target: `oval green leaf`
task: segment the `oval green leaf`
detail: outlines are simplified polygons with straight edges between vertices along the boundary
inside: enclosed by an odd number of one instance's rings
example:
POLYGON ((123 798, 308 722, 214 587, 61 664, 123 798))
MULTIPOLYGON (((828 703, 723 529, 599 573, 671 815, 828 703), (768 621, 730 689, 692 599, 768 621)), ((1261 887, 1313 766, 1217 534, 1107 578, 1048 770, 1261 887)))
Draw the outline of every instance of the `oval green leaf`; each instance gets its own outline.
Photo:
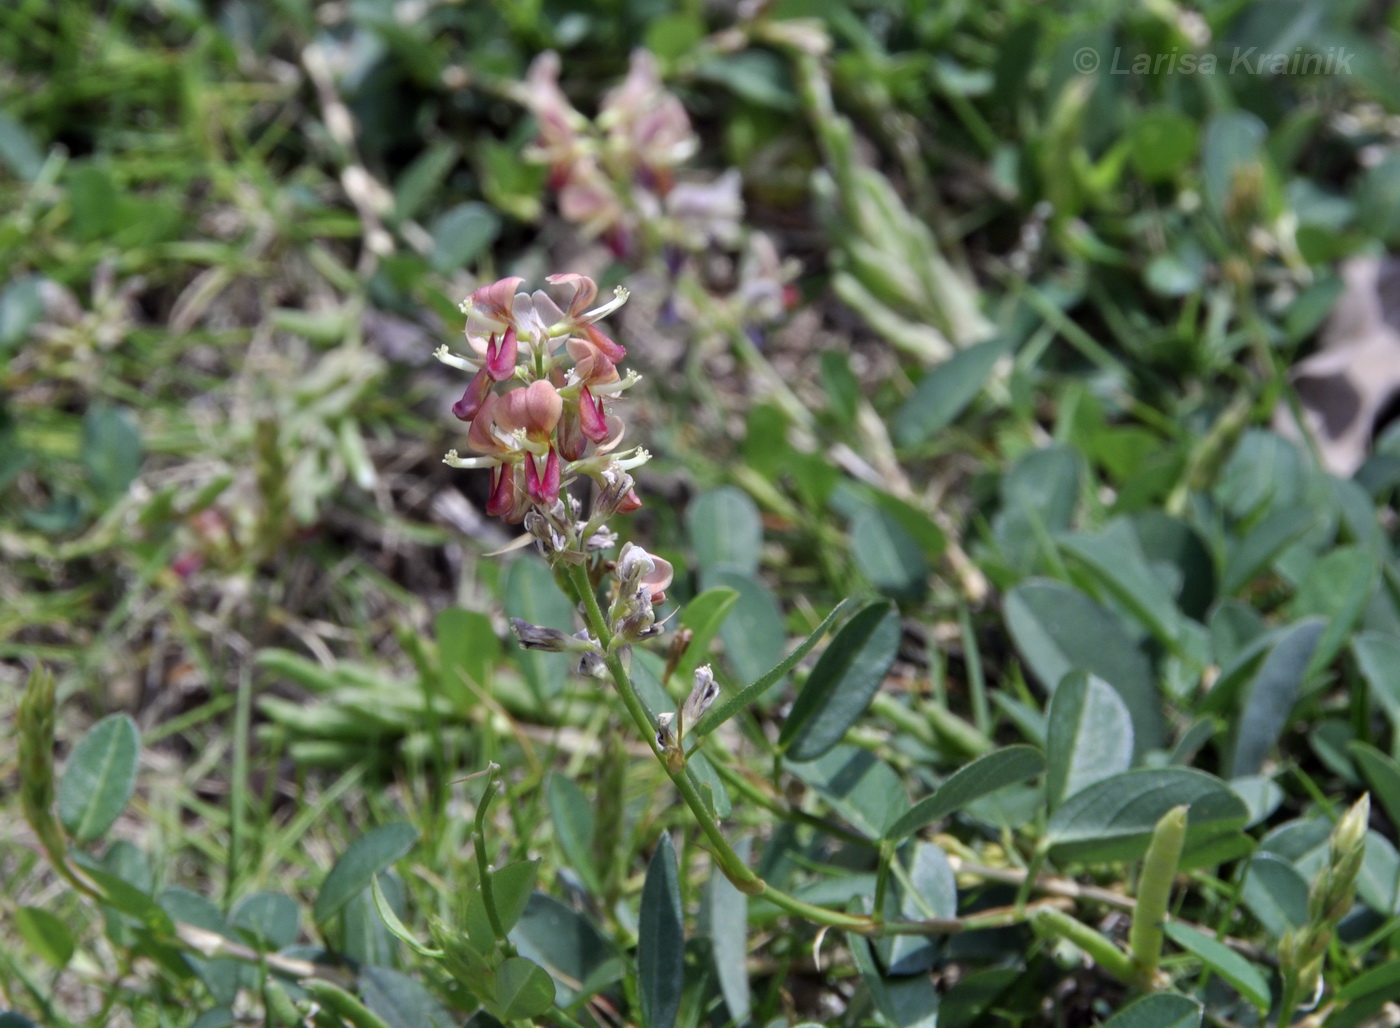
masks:
POLYGON ((70 757, 58 789, 58 808, 61 821, 73 840, 84 845, 100 838, 110 827, 128 803, 134 790, 139 752, 139 735, 134 721, 126 714, 114 714, 98 722, 79 740, 70 757))
POLYGON ((337 861, 327 876, 316 898, 313 909, 315 923, 323 924, 342 909, 354 897, 369 888, 374 876, 387 869, 410 850, 417 840, 419 833, 411 824, 396 822, 375 828, 352 843, 337 861))
POLYGON ((758 508, 748 495, 737 488, 727 486, 699 495, 690 505, 686 514, 686 524, 699 567, 706 572, 724 568, 751 576, 758 568, 762 539, 762 527, 758 508))
POLYGON ((856 515, 851 525, 852 556, 858 569, 880 593, 893 599, 905 601, 917 601, 927 593, 929 565, 919 544, 893 516, 877 508, 864 506, 856 515))
POLYGON ((919 382, 896 416, 893 425, 895 441, 902 447, 920 446, 954 421, 979 394, 998 360, 1007 349, 1004 340, 991 340, 964 348, 928 372, 919 382))
POLYGON ((1133 734, 1130 714, 1118 693, 1098 677, 1082 672, 1072 672, 1056 687, 1048 708, 1046 758, 1048 767, 1046 789, 1050 810, 1056 809, 1063 800, 1102 779, 1128 770, 1132 760, 1133 734))
POLYGON ((707 661, 710 644, 739 600, 739 593, 733 589, 721 587, 706 590, 689 602, 680 615, 680 625, 691 631, 692 636, 685 652, 676 666, 676 674, 684 681, 692 675, 696 667, 707 661))
POLYGON ((840 630, 822 655, 797 698, 779 737, 779 746, 794 761, 814 761, 838 743, 846 731, 865 710, 884 679, 897 654, 901 633, 899 613, 890 603, 873 603, 860 611, 840 630))

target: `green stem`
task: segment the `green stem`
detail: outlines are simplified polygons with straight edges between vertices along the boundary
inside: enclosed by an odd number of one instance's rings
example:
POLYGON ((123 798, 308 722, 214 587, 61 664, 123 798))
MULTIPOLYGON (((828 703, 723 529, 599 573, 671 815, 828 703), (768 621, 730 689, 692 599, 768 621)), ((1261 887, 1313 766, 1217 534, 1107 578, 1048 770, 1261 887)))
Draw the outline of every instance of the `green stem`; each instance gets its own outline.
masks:
POLYGON ((474 847, 484 905, 491 928, 498 942, 508 954, 512 952, 511 946, 499 915, 495 899, 490 867, 486 856, 485 825, 486 814, 496 789, 499 765, 492 763, 487 767, 487 779, 476 813, 474 828, 474 847))

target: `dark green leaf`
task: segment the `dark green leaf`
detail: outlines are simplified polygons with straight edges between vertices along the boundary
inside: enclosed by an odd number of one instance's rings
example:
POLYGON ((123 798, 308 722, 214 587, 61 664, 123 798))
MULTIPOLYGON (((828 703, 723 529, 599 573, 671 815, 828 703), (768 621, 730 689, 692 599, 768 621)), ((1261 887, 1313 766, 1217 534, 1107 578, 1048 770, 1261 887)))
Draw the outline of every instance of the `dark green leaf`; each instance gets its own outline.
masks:
POLYGON ((395 198, 394 216, 400 220, 408 220, 415 217, 434 192, 438 190, 444 178, 461 156, 457 144, 449 140, 442 140, 427 146, 399 176, 394 188, 395 198))
POLYGON ((1144 854, 1157 821, 1171 808, 1184 804, 1189 806, 1186 852, 1240 828, 1248 819, 1248 807, 1223 782, 1203 772, 1185 768, 1139 769, 1104 778, 1066 800, 1050 817, 1045 838, 1052 844, 1051 856, 1058 860, 1109 861, 1137 859, 1144 854))
POLYGON ((1145 996, 1132 1003, 1103 1023, 1102 1028, 1199 1028, 1202 1022, 1203 1008, 1197 1001, 1181 994, 1164 992, 1145 996))
POLYGON ((1072 671, 1055 689, 1048 708, 1046 751, 1047 772, 1046 789, 1049 807, 1053 811, 1064 800, 1097 781, 1130 769, 1133 749, 1133 733, 1130 715, 1119 694, 1096 676, 1072 671))
POLYGON ((1115 599, 1127 613, 1137 620, 1164 646, 1175 652, 1181 630, 1181 616, 1173 598, 1161 580, 1148 565, 1131 525, 1124 519, 1117 519, 1094 534, 1077 533, 1059 538, 1061 547, 1083 563, 1095 583, 1115 599))
POLYGON ((410 850, 418 838, 418 830, 409 824, 398 821, 373 829, 353 842, 334 864, 317 895, 313 909, 314 921, 323 925, 355 896, 368 890, 374 876, 387 869, 410 850))
POLYGON ((490 872, 493 897, 502 930, 508 933, 516 924, 523 912, 532 893, 540 861, 538 859, 513 862, 490 872))
MULTIPOLYGON (((161 893, 158 903, 173 921, 186 923, 235 941, 238 937, 229 927, 219 909, 206 897, 181 888, 170 888, 161 893)), ((209 959, 186 953, 183 959, 204 984, 217 1003, 227 1004, 233 1001, 238 991, 242 966, 238 961, 226 957, 209 959)))
POLYGON ((686 525, 701 571, 725 570, 751 575, 757 571, 762 543, 762 528, 758 509, 747 494, 735 488, 725 486, 700 495, 690 505, 686 514, 686 525))
POLYGON ((684 977, 684 929, 679 882, 675 853, 668 834, 663 833, 649 862, 643 887, 638 927, 638 987, 641 1001, 643 1025, 647 1028, 671 1028, 679 1010, 684 977))
POLYGON ((1314 527, 1321 516, 1315 508, 1285 506, 1273 510, 1236 544, 1229 549, 1221 584, 1221 592, 1225 595, 1233 595, 1274 563, 1280 554, 1314 527))
POLYGON ((1290 861, 1270 852, 1259 852, 1250 859, 1241 895, 1245 905, 1276 940, 1289 930, 1306 924, 1309 883, 1290 861))
POLYGON ((555 773, 550 776, 547 788, 547 799, 559 847, 565 859, 588 890, 596 896, 601 893, 600 880, 593 856, 595 825, 593 806, 574 782, 563 774, 555 773))
POLYGON ((1352 638, 1351 649, 1372 698, 1388 717, 1394 730, 1400 731, 1400 640, 1378 632, 1361 632, 1352 638))
MULTIPOLYGON (((365 1006, 381 1018, 392 1028, 456 1028, 458 1021, 417 979, 386 967, 368 966, 361 969, 358 978, 360 993, 365 1006)), ((553 996, 552 984, 546 976, 550 1000, 553 996)))
POLYGON ((506 959, 497 970, 495 976, 495 1003, 497 1016, 505 1021, 542 1016, 554 1005, 554 984, 549 974, 542 968, 526 958, 517 956, 506 959))
POLYGON ((1008 351, 1004 340, 991 340, 970 346, 957 352, 946 361, 927 372, 895 417, 893 436, 900 446, 911 447, 923 444, 954 421, 980 393, 998 359, 1008 351))
POLYGON ((873 840, 882 838, 891 824, 908 809, 909 805, 903 782, 894 769, 865 750, 841 743, 813 762, 787 762, 789 770, 815 789, 860 833, 873 840))
POLYGON ((128 410, 106 405, 93 405, 84 416, 82 428, 83 441, 82 458, 89 480, 102 503, 109 504, 122 497, 139 473, 141 461, 141 436, 135 420, 128 410))
POLYGON ((1147 659, 1127 634, 1117 617, 1074 588, 1047 580, 1028 580, 1012 590, 1005 599, 1006 624, 1024 661, 1049 692, 1072 670, 1083 670, 1095 674, 1118 692, 1133 719, 1135 754, 1160 747, 1162 740, 1162 717, 1155 676, 1147 659))
POLYGON ((1313 653, 1323 632, 1324 622, 1320 619, 1308 619, 1293 626, 1280 638, 1263 662, 1248 689, 1241 713, 1234 723, 1235 734, 1228 765, 1230 777, 1237 777, 1257 773, 1282 733, 1294 704, 1313 653))
MULTIPOLYGON (((957 885, 955 876, 946 854, 942 848, 932 843, 920 840, 901 848, 898 858, 905 869, 903 876, 896 874, 893 887, 887 895, 885 917, 909 921, 924 921, 934 919, 951 919, 957 917, 957 885)), ((935 936, 900 934, 886 937, 877 943, 877 950, 887 974, 895 976, 925 973, 933 968, 940 941, 935 936)))
POLYGON ((898 610, 883 602, 869 605, 853 616, 834 638, 809 676, 795 702, 779 736, 779 746, 795 761, 814 760, 836 745, 848 729, 865 710, 883 681, 898 652, 901 631, 898 610))
POLYGON ((1230 983, 1240 994, 1260 1011, 1261 1016, 1266 1013, 1270 1004, 1270 990, 1265 976, 1257 967, 1222 943, 1180 922, 1169 922, 1164 925, 1165 934, 1179 945, 1197 957, 1209 968, 1230 983))
POLYGON ((537 893, 531 897, 510 936, 519 953, 539 964, 552 974, 555 980, 556 1000, 561 1006, 569 1006, 590 992, 580 990, 580 984, 600 988, 615 980, 621 969, 614 960, 615 951, 605 936, 588 920, 553 898, 537 893), (606 975, 608 967, 616 968, 616 974, 606 975))
POLYGON ((887 831, 885 837, 892 840, 902 839, 926 825, 947 817, 962 809, 975 800, 1045 771, 1045 761, 1040 751, 1030 745, 1014 745, 988 753, 961 768, 951 776, 931 795, 921 800, 896 820, 887 831))
POLYGON ((1303 676, 1305 683, 1327 667, 1341 650, 1364 614, 1379 581, 1379 564, 1374 554, 1357 545, 1334 549, 1324 554, 1310 567, 1290 608, 1295 620, 1315 616, 1327 618, 1327 627, 1316 644, 1303 676))
POLYGON ((125 808, 134 790, 140 742, 136 724, 127 714, 113 714, 98 722, 79 740, 68 760, 58 788, 58 808, 60 819, 71 837, 81 845, 93 842, 105 833, 125 808))
MULTIPOLYGON (((711 942, 711 950, 716 974, 731 1020, 742 1024, 749 1018, 751 1007, 750 983, 748 967, 748 935, 747 896, 738 890, 719 869, 714 867, 705 890, 702 909, 705 923, 711 942)), ((741 859, 747 860, 749 849, 748 839, 742 839, 734 848, 741 859)))
POLYGON ((391 966, 396 962, 399 936, 381 911, 381 907, 391 914, 397 928, 403 928, 403 918, 407 912, 407 898, 403 880, 392 871, 386 871, 373 878, 369 887, 353 894, 339 911, 338 934, 334 931, 335 924, 325 929, 329 938, 338 941, 338 949, 349 959, 361 965, 391 966))
POLYGON ((299 931, 299 911, 295 902, 288 896, 279 893, 265 892, 255 892, 240 899, 233 909, 230 920, 233 927, 246 933, 262 947, 268 950, 278 950, 295 942, 299 931))
POLYGON ((1001 508, 993 519, 993 533, 1007 563, 1017 569, 1033 567, 1044 541, 1070 527, 1079 498, 1082 459, 1076 451, 1063 446, 1052 446, 1025 454, 1003 476, 1000 486, 1001 508))
POLYGON ((879 592, 896 600, 916 601, 927 593, 929 566, 919 545, 894 517, 877 508, 865 507, 856 516, 851 525, 851 548, 856 566, 879 592))

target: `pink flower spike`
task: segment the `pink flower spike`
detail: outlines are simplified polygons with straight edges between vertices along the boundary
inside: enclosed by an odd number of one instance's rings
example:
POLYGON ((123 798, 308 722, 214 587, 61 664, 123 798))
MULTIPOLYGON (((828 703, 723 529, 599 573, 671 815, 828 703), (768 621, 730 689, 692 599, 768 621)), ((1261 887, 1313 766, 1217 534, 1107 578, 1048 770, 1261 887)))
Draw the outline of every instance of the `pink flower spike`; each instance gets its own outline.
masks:
POLYGON ((514 499, 514 465, 504 464, 491 470, 491 493, 485 508, 489 516, 504 516, 511 510, 514 499))
POLYGON ((581 426, 583 434, 594 443, 600 443, 608 439, 609 429, 601 400, 595 398, 585 385, 580 391, 579 405, 581 426))
POLYGON ((588 309, 597 295, 597 286, 593 279, 577 273, 550 275, 545 279, 549 284, 570 285, 574 288, 574 294, 568 305, 567 316, 571 319, 576 319, 588 309))
POLYGON ((552 446, 547 456, 543 478, 541 478, 538 468, 538 459, 530 456, 526 457, 526 485, 530 498, 537 504, 547 506, 551 505, 558 499, 561 480, 561 471, 558 453, 552 446))
POLYGON ((520 277, 508 277, 474 291, 468 299, 466 306, 484 319, 505 325, 513 323, 512 306, 517 289, 525 280, 520 277))
POLYGON ((481 370, 473 377, 462 396, 452 407, 452 415, 463 421, 471 421, 476 418, 487 398, 491 395, 492 378, 485 370, 481 370))
POLYGON ((498 382, 506 380, 513 376, 518 358, 517 334, 514 325, 509 325, 506 329, 498 345, 496 335, 492 334, 488 343, 486 369, 492 379, 498 382))
POLYGON ((603 333, 593 325, 589 324, 584 327, 584 331, 589 341, 614 365, 620 363, 626 356, 626 349, 603 333))
POLYGON ((529 436, 536 439, 547 439, 559 423, 563 410, 563 401, 554 385, 545 380, 537 380, 525 388, 514 390, 503 395, 502 399, 504 407, 497 416, 498 422, 507 430, 524 429, 529 436))

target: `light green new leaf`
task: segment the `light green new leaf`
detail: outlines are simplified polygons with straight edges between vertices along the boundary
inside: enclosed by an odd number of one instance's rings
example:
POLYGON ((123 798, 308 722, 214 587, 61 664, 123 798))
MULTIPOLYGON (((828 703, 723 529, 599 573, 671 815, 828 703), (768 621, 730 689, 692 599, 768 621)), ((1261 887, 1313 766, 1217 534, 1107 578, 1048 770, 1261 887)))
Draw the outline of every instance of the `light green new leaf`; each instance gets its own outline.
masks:
POLYGON ((410 850, 417 840, 419 833, 411 824, 396 822, 373 829, 352 843, 336 862, 327 876, 316 898, 313 908, 313 917, 317 924, 324 924, 356 896, 369 888, 375 875, 387 869, 410 850))
POLYGON ((61 918, 42 908, 23 906, 14 911, 12 923, 30 950, 55 968, 61 968, 67 965, 75 951, 75 942, 67 925, 61 918))
POLYGON ((1130 714, 1118 693, 1098 677, 1082 672, 1071 672, 1056 688, 1051 698, 1047 718, 1046 761, 1048 766, 1046 788, 1049 807, 1053 811, 1064 800, 1097 781, 1130 769, 1133 749, 1133 732, 1130 714))
POLYGON ((684 978, 684 927, 676 857, 668 834, 663 833, 649 863, 643 886, 638 927, 638 985, 645 1028, 671 1028, 679 1010, 684 978))
POLYGON ((59 818, 70 836, 80 844, 92 843, 107 831, 128 803, 134 790, 139 752, 139 735, 135 722, 126 714, 113 714, 99 721, 79 740, 67 762, 57 793, 59 818))
POLYGON ((854 616, 836 635, 809 676, 795 702, 779 736, 779 747, 795 761, 815 760, 838 743, 846 731, 865 710, 883 681, 898 652, 901 631, 898 611, 886 602, 870 604, 854 616))
POLYGON ((1038 749, 1029 745, 1013 745, 989 753, 969 763, 950 776, 932 795, 925 797, 898 818, 885 833, 885 839, 897 841, 936 821, 949 816, 976 800, 1007 786, 1024 781, 1045 770, 1045 759, 1038 749))
POLYGON ((1270 992, 1267 980, 1260 969, 1219 941, 1181 923, 1169 922, 1164 927, 1165 934, 1176 943, 1197 957, 1208 967, 1228 982, 1263 1014, 1267 1012, 1270 1002, 1270 992))

